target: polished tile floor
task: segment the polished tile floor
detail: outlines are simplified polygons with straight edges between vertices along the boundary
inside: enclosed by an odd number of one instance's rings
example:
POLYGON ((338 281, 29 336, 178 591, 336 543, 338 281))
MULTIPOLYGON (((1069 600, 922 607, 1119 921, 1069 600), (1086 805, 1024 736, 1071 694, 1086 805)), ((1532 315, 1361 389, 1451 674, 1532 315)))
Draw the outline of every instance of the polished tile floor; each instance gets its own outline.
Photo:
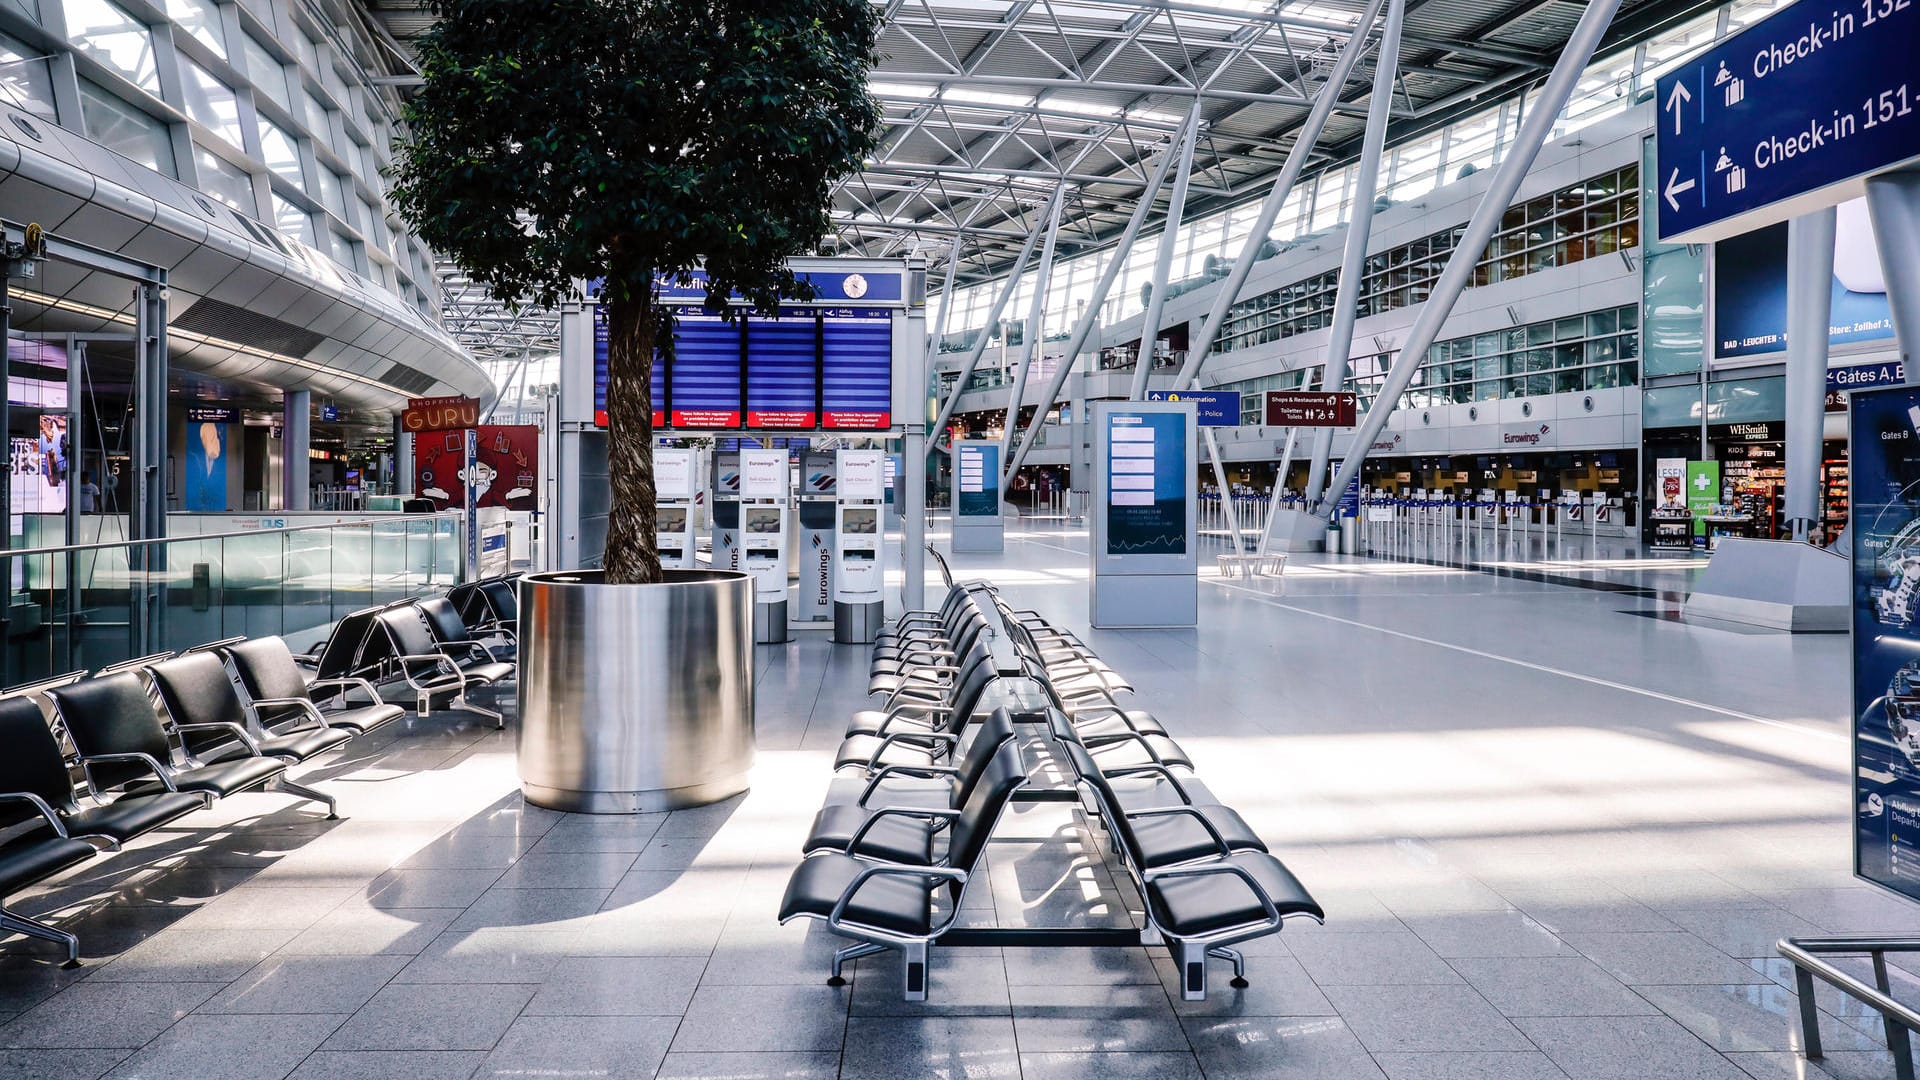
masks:
MULTIPOLYGON (((1676 623, 1664 596, 1692 571, 1623 550, 1488 552, 1443 561, 1298 556, 1281 582, 1203 579, 1201 628, 1181 631, 1087 632, 1087 535, 1068 522, 1026 522, 1011 530, 1006 554, 954 562, 1087 635, 1196 755, 1202 776, 1296 869, 1330 914, 1249 949, 1251 987, 1235 992, 1218 973, 1207 1003, 1179 1003, 1159 950, 937 950, 930 1002, 902 1003, 893 964, 861 965, 845 989, 823 984, 832 939, 806 925, 778 927, 773 916, 848 712, 863 705, 864 655, 814 635, 760 652, 759 761, 751 794, 708 809, 630 818, 582 818, 525 807, 515 792, 511 737, 453 714, 357 743, 307 778, 339 794, 345 821, 327 822, 283 796, 239 798, 23 899, 83 935, 87 966, 63 972, 40 945, 11 941, 0 969, 0 1077, 281 1078, 1263 1077, 1335 1080, 1882 1078, 1893 1072, 1874 1019, 1823 991, 1824 1062, 1798 1059, 1789 974, 1771 948, 1783 934, 1920 930, 1920 908, 1858 886, 1846 869, 1845 639, 1743 633, 1676 623), (1499 561, 1575 563, 1542 575, 1493 573, 1499 561), (1598 590, 1556 580, 1583 573, 1629 587, 1598 590)), ((1128 898, 1066 810, 1039 805, 1004 823, 964 918, 1001 925, 1103 925, 1125 920, 1128 898)), ((1897 972, 1897 992, 1920 997, 1920 976, 1897 972)))

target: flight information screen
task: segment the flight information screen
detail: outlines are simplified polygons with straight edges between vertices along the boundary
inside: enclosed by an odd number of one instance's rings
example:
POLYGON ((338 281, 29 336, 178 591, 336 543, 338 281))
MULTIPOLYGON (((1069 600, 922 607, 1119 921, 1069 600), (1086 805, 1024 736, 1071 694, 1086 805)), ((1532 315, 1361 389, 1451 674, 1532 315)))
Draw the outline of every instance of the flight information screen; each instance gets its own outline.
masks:
POLYGON ((832 308, 823 310, 822 331, 822 427, 829 429, 884 429, 891 425, 892 318, 888 309, 832 308))
POLYGON ((740 327, 694 306, 676 312, 675 354, 670 367, 670 420, 672 427, 697 429, 738 428, 742 422, 742 367, 740 327))
POLYGON ((746 427, 761 429, 811 429, 818 426, 819 364, 818 321, 810 308, 783 309, 778 318, 752 316, 747 319, 747 378, 746 427))

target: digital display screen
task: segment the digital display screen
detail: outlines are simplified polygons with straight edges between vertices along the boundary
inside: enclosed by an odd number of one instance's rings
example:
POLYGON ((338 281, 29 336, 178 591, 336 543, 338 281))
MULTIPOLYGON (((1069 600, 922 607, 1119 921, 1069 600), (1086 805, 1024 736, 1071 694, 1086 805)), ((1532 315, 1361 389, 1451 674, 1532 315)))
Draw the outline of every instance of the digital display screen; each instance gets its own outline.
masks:
POLYGON ((1106 553, 1110 555, 1185 555, 1187 548, 1186 523, 1186 441, 1185 416, 1173 413, 1114 413, 1108 419, 1107 521, 1106 553))
POLYGON ((813 429, 818 423, 818 323, 810 308, 783 309, 779 318, 749 317, 747 321, 747 388, 746 425, 751 428, 772 429, 813 429))
POLYGON ((656 511, 657 533, 682 533, 686 532, 687 512, 684 507, 661 506, 656 511))
POLYGON ((699 308, 682 308, 676 315, 675 355, 671 367, 669 385, 671 426, 678 428, 710 429, 742 426, 740 327, 699 308))
POLYGON ((871 535, 877 533, 877 512, 870 508, 846 508, 842 514, 842 530, 849 535, 871 535))
POLYGON ((822 327, 822 427, 829 429, 883 429, 891 426, 891 386, 892 338, 891 313, 885 309, 825 309, 822 327))
MULTIPOLYGON (((593 322, 595 402, 594 409, 595 424, 600 427, 608 427, 607 406, 606 402, 609 377, 609 328, 607 310, 604 305, 595 305, 593 322)), ((651 372, 652 424, 657 428, 665 425, 666 383, 665 365, 657 355, 651 372)))
POLYGON ((775 507, 758 507, 750 506, 745 509, 744 531, 753 534, 777 534, 781 528, 782 509, 775 507))

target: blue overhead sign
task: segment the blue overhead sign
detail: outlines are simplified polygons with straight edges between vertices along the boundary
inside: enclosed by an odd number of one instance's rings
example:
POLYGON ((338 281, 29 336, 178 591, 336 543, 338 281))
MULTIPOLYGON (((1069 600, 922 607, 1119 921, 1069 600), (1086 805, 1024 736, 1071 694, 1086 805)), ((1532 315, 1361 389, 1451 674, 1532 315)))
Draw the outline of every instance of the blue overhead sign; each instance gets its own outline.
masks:
POLYGON ((1197 426, 1238 426, 1241 421, 1241 393, 1236 391, 1188 391, 1149 391, 1146 400, 1152 401, 1193 402, 1196 407, 1197 426))
POLYGON ((1920 0, 1846 0, 1838 5, 1799 2, 1699 55, 1658 80, 1657 174, 1654 178, 1661 240, 1692 243, 1718 240, 1862 195, 1866 177, 1920 158, 1920 24, 1920 0))

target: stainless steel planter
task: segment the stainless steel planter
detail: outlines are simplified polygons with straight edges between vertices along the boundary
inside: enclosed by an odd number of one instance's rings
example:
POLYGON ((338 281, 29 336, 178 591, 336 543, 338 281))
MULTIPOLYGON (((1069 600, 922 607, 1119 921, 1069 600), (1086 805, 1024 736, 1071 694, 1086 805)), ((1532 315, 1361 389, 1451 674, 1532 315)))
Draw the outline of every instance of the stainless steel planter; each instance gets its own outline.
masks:
POLYGON ((753 595, 750 575, 731 571, 666 570, 663 584, 606 585, 596 570, 529 575, 519 585, 518 769, 526 799, 541 806, 573 812, 606 813, 652 812, 710 803, 745 790, 754 755, 753 650, 753 595))

